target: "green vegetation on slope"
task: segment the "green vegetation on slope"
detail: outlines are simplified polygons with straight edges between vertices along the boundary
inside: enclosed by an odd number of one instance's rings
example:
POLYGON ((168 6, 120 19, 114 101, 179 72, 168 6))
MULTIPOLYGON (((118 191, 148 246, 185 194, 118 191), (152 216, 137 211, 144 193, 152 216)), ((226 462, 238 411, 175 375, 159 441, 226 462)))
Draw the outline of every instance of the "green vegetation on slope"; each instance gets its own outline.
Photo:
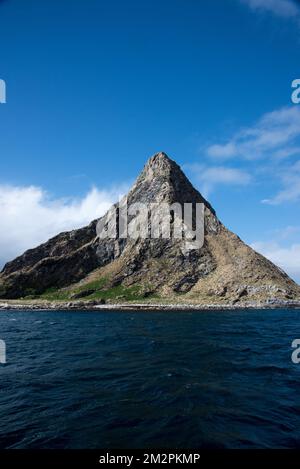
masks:
MULTIPOLYGON (((106 300, 139 301, 143 300, 145 297, 144 289, 140 285, 136 285, 128 287, 121 285, 105 288, 110 280, 103 276, 102 278, 83 284, 74 288, 67 288, 61 289, 54 287, 47 289, 43 294, 33 297, 53 301, 67 301, 76 299, 77 300, 101 300, 108 301, 106 300)), ((153 294, 146 296, 149 298, 154 298, 158 295, 153 294)), ((30 299, 28 296, 26 299, 30 299)))

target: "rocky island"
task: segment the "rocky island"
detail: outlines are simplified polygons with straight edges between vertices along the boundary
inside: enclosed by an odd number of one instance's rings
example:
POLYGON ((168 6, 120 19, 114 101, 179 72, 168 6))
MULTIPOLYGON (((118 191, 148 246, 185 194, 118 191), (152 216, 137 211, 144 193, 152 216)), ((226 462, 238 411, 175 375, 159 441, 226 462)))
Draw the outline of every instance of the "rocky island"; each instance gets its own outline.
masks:
MULTIPOLYGON (((119 238, 113 239, 100 239, 96 232, 98 220, 94 220, 86 227, 59 234, 45 243, 27 252, 5 265, 0 275, 0 308, 61 309, 114 309, 213 309, 238 308, 300 307, 300 287, 285 272, 248 246, 235 234, 230 231, 220 222, 213 207, 193 186, 176 163, 161 151, 150 158, 126 197, 128 204, 138 203, 199 204, 204 204, 204 242, 202 248, 185 251, 183 247, 184 239, 119 238)), ((110 210, 100 219, 103 226, 109 223, 112 211, 110 210)))

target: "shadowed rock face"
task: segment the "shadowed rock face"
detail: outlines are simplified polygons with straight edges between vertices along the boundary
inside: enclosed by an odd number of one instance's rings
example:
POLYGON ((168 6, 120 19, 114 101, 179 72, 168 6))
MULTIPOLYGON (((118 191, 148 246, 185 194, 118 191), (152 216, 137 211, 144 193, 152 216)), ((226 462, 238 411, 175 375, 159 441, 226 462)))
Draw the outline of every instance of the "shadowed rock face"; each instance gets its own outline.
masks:
MULTIPOLYGON (((300 299, 300 287, 276 266, 244 244, 238 237, 226 229, 219 221, 212 207, 190 183, 177 164, 161 152, 149 159, 142 172, 126 197, 128 205, 135 203, 180 203, 204 203, 205 239, 202 249, 194 249, 186 252, 183 248, 184 240, 172 239, 99 239, 96 234, 97 220, 91 222, 87 227, 60 234, 34 249, 28 250, 21 256, 6 264, 0 276, 0 298, 17 298, 25 296, 32 292, 39 294, 52 287, 70 287, 70 295, 77 282, 88 285, 89 281, 106 277, 109 286, 121 285, 125 287, 139 286, 145 297, 154 293, 163 298, 184 298, 190 302, 205 303, 219 302, 228 303, 246 301, 263 301, 274 298, 285 299, 300 299)), ((103 224, 109 223, 112 211, 108 211, 102 218, 103 224)))

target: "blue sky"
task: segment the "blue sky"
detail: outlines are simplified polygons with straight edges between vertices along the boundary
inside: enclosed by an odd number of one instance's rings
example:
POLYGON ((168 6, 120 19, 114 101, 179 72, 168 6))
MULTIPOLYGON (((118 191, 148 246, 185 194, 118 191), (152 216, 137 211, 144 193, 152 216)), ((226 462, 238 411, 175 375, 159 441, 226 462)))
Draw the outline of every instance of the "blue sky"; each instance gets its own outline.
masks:
POLYGON ((290 275, 300 281, 300 106, 291 102, 291 81, 300 77, 300 4, 292 0, 145 0, 109 1, 91 0, 2 0, 0 4, 0 76, 7 84, 7 104, 0 104, 0 211, 1 215, 0 264, 60 231, 83 225, 98 216, 129 187, 148 157, 158 151, 165 151, 182 166, 197 188, 209 198, 222 222, 249 243, 286 269, 290 275))

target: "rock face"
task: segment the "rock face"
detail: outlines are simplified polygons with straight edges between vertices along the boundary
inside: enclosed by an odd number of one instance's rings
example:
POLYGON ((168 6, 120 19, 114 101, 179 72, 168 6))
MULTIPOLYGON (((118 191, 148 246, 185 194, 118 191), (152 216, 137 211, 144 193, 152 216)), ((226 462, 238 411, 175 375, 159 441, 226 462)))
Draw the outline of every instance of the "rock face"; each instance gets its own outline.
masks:
MULTIPOLYGON (((106 295, 118 287, 123 293, 127 290, 138 292, 138 298, 159 298, 163 301, 187 302, 201 304, 240 304, 250 302, 265 302, 300 299, 300 287, 287 276, 284 272, 245 244, 219 221, 213 208, 190 183, 177 164, 161 152, 150 158, 126 198, 129 207, 132 203, 178 203, 182 206, 186 203, 204 203, 204 224, 205 234, 203 246, 199 249, 184 250, 185 239, 133 239, 129 238, 99 239, 96 233, 97 220, 91 222, 87 227, 69 232, 62 233, 36 248, 27 251, 21 256, 6 264, 0 275, 0 298, 14 299, 30 295, 38 296, 46 293, 49 289, 61 291, 69 298, 82 297, 93 298, 96 293, 106 295)), ((113 213, 111 209, 100 221, 105 227, 111 219, 113 213)), ((116 303, 125 296, 115 297, 116 303)))

